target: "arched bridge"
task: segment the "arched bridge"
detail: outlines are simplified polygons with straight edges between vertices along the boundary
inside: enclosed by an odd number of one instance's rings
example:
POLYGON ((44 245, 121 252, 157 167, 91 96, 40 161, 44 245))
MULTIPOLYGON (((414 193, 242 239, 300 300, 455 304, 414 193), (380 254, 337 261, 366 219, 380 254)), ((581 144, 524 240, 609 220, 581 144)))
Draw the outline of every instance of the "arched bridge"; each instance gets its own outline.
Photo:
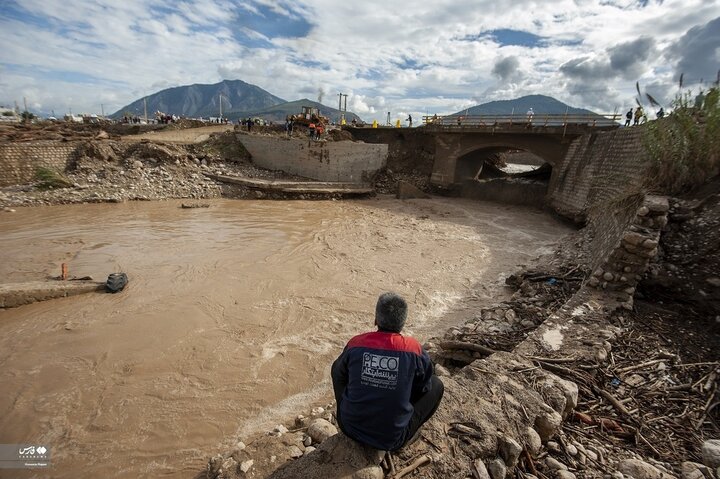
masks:
POLYGON ((534 154, 553 166, 559 163, 565 156, 571 143, 575 138, 594 131, 618 128, 618 123, 611 119, 595 115, 543 115, 522 118, 517 116, 484 115, 450 118, 425 117, 425 133, 435 136, 435 156, 431 178, 431 182, 437 186, 448 187, 474 177, 486 159, 492 154, 510 150, 523 150, 534 154))

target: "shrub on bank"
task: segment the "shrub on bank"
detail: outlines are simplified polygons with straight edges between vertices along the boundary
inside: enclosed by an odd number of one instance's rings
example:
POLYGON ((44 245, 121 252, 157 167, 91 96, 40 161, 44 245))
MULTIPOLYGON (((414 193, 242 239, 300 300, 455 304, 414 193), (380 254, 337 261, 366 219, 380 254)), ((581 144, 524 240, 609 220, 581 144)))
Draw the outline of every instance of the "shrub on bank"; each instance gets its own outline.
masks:
POLYGON ((647 124, 643 141, 651 163, 647 187, 668 194, 677 194, 691 189, 703 183, 709 178, 717 174, 720 167, 720 90, 716 84, 703 96, 692 97, 690 92, 679 93, 672 103, 673 110, 670 115, 647 124))
POLYGON ((46 189, 65 188, 72 187, 73 183, 63 175, 51 169, 44 167, 37 167, 35 174, 35 178, 37 181, 36 187, 40 189, 46 189))

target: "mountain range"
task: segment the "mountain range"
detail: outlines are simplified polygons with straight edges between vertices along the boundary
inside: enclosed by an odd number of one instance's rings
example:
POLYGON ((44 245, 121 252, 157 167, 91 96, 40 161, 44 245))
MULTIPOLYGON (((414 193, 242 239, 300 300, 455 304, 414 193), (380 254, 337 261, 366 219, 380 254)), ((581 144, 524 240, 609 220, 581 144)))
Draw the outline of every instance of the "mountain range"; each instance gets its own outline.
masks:
MULTIPOLYGON (((304 106, 317 107, 322 115, 335 122, 340 119, 340 111, 306 98, 289 102, 268 92, 260 87, 238 80, 225 80, 215 84, 196 84, 165 89, 133 102, 109 116, 114 119, 118 119, 125 115, 144 116, 146 102, 148 115, 152 117, 158 111, 169 114, 193 118, 220 116, 222 101, 222 115, 233 121, 241 118, 254 117, 281 123, 288 115, 299 114, 304 106)), ((493 101, 472 107, 446 116, 450 118, 469 115, 508 115, 512 113, 522 116, 532 107, 536 115, 546 114, 597 115, 592 111, 572 107, 551 97, 543 95, 529 95, 512 100, 493 101)), ((348 122, 361 118, 351 112, 346 112, 345 117, 348 122)))
POLYGON ((572 107, 554 98, 543 95, 528 95, 512 100, 506 100, 494 101, 474 106, 465 110, 460 111, 448 116, 454 117, 462 115, 505 115, 516 114, 523 117, 531 107, 536 115, 547 114, 593 115, 597 115, 596 113, 589 110, 572 107))
MULTIPOLYGON (((299 114, 303 105, 318 108, 321 114, 335 121, 341 116, 339 110, 305 99, 289 102, 268 92, 260 87, 238 80, 225 80, 215 84, 196 84, 165 89, 137 100, 121 108, 109 117, 117 120, 126 115, 144 117, 146 104, 148 117, 154 117, 156 111, 191 118, 206 117, 219 117, 222 110, 222 116, 234 121, 240 118, 255 117, 273 121, 284 121, 288 115, 299 114)), ((352 112, 347 112, 345 116, 348 121, 360 118, 352 112)))

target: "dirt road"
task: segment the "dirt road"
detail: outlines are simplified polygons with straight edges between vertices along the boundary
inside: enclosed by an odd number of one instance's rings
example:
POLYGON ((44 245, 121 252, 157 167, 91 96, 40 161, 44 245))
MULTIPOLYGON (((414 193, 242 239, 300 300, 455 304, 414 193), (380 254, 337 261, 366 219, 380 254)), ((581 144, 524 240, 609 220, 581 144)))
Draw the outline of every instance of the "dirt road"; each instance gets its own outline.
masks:
POLYGON ((233 124, 225 125, 214 125, 195 128, 181 129, 167 129, 160 131, 153 131, 146 133, 135 135, 131 135, 123 136, 122 139, 126 141, 136 142, 144 139, 148 139, 154 141, 190 144, 191 143, 199 143, 208 139, 210 134, 215 133, 220 133, 226 131, 231 131, 235 128, 233 124))

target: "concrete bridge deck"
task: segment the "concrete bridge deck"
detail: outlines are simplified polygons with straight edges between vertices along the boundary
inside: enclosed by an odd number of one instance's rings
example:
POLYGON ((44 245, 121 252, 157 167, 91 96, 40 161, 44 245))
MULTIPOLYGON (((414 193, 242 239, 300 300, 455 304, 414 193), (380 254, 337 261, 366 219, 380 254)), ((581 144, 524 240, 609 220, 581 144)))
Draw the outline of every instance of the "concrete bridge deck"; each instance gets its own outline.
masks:
POLYGON ((617 121, 621 118, 617 115, 578 115, 556 114, 543 114, 530 117, 521 115, 479 115, 444 117, 423 117, 424 126, 428 132, 438 131, 447 132, 489 132, 496 131, 524 133, 530 132, 555 134, 560 133, 584 134, 594 130, 610 130, 620 127, 617 121))

